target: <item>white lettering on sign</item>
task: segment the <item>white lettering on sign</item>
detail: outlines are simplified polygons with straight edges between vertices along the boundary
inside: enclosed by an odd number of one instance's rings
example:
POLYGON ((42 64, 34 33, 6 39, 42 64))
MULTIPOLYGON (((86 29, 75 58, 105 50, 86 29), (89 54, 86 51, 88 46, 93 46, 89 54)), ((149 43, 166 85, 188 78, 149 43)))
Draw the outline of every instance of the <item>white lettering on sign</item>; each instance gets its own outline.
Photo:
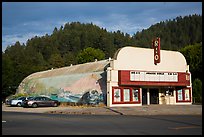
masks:
POLYGON ((130 74, 130 81, 150 81, 161 82, 159 81, 168 82, 178 82, 178 73, 176 72, 170 72, 172 73, 166 72, 147 72, 135 71, 131 71, 130 74))
POLYGON ((155 55, 155 60, 158 60, 159 58, 159 56, 157 55, 155 55))
POLYGON ((156 44, 153 46, 157 47, 158 45, 158 41, 153 42, 156 44))
POLYGON ((158 39, 153 40, 152 46, 154 50, 154 64, 157 65, 157 63, 160 63, 160 38, 156 38, 158 39))

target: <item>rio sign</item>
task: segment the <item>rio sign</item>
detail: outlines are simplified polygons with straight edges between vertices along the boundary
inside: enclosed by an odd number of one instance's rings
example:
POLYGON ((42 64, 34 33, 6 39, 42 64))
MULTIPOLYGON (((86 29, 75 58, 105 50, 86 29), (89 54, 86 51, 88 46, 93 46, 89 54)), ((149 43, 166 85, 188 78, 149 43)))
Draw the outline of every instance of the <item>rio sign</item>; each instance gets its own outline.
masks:
POLYGON ((152 46, 154 50, 154 64, 157 65, 157 63, 160 63, 160 38, 156 38, 154 41, 153 39, 152 46))

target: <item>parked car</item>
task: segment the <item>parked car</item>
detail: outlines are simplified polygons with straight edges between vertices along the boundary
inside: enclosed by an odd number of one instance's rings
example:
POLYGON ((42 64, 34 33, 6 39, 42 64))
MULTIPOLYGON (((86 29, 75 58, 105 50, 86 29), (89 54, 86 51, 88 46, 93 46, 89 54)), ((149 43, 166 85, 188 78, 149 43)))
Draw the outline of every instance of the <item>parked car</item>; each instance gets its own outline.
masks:
POLYGON ((32 96, 30 96, 25 99, 27 100, 31 100, 35 97, 32 96))
POLYGON ((12 106, 16 106, 21 107, 22 106, 22 102, 26 100, 26 97, 20 97, 12 99, 10 101, 9 100, 7 104, 11 105, 12 106))
POLYGON ((27 100, 31 100, 35 97, 31 96, 30 96, 26 97, 26 99, 22 102, 21 106, 23 106, 24 108, 25 104, 24 104, 27 100))
POLYGON ((11 100, 16 98, 12 97, 8 97, 10 98, 6 98, 5 103, 7 105, 11 105, 11 100))
POLYGON ((41 107, 55 107, 59 106, 60 102, 59 104, 59 101, 50 99, 51 98, 45 97, 37 96, 39 97, 34 97, 30 99, 24 101, 23 104, 24 107, 34 107, 32 108, 41 107))

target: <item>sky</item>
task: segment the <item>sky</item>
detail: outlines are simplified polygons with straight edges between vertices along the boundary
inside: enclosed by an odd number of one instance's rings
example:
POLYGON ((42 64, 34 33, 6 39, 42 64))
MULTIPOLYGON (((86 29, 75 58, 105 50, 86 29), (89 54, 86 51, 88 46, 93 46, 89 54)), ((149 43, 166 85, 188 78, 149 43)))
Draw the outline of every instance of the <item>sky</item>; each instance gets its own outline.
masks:
POLYGON ((5 51, 6 47, 14 44, 18 41, 22 44, 26 44, 26 41, 31 38, 37 36, 43 36, 46 34, 51 35, 55 27, 59 28, 65 24, 78 21, 82 23, 92 23, 102 28, 106 28, 107 31, 112 32, 119 30, 124 33, 132 35, 139 31, 143 29, 148 29, 150 26, 160 22, 161 21, 171 20, 179 16, 187 16, 195 14, 202 15, 202 2, 2 2, 2 51, 5 51))

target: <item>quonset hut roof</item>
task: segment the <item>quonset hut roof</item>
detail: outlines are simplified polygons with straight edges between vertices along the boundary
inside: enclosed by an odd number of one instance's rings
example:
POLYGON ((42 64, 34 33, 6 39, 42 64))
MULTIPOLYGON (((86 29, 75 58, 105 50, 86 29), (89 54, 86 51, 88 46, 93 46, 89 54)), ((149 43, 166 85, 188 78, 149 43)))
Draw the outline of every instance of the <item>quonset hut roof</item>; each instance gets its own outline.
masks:
POLYGON ((103 61, 98 61, 92 62, 81 64, 65 67, 54 69, 49 70, 40 72, 34 73, 27 77, 28 78, 40 78, 56 76, 62 75, 75 74, 91 72, 99 72, 104 71, 109 64, 108 60, 101 60, 103 61))
POLYGON ((45 71, 34 73, 25 78, 21 83, 18 88, 18 93, 26 93, 30 94, 47 95, 56 94, 64 96, 66 92, 66 94, 79 94, 81 95, 88 91, 93 90, 95 90, 99 92, 99 93, 106 92, 106 75, 105 71, 107 67, 109 67, 110 64, 108 60, 100 60, 102 61, 97 61, 88 63, 75 65, 67 67, 57 68, 59 69, 53 69, 45 71))

